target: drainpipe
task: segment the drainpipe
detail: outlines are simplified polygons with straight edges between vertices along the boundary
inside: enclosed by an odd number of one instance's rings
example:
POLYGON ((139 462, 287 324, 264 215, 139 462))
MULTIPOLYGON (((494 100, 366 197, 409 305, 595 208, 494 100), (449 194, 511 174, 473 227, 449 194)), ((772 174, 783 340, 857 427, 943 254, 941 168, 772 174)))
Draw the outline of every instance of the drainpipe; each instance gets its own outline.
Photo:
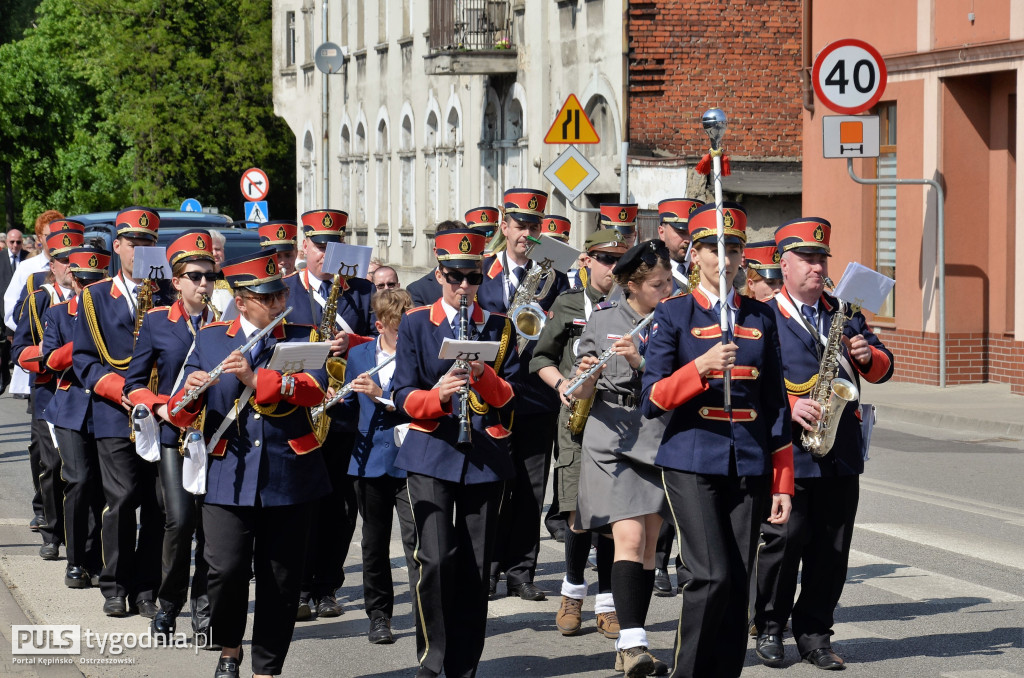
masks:
POLYGON ((622 108, 621 137, 620 166, 620 203, 628 203, 628 165, 627 160, 629 145, 628 137, 629 129, 628 86, 629 79, 628 66, 629 35, 628 28, 628 8, 629 0, 622 0, 623 21, 622 44, 622 108))
POLYGON ((813 114, 814 108, 813 88, 811 82, 812 16, 812 0, 803 0, 802 7, 802 30, 801 69, 803 108, 813 114))
MULTIPOLYGON (((322 84, 322 169, 323 193, 320 208, 329 208, 329 135, 329 131, 328 98, 329 94, 328 85, 329 75, 321 72, 322 84)), ((328 0, 323 0, 322 7, 322 44, 327 43, 328 33, 328 0)))

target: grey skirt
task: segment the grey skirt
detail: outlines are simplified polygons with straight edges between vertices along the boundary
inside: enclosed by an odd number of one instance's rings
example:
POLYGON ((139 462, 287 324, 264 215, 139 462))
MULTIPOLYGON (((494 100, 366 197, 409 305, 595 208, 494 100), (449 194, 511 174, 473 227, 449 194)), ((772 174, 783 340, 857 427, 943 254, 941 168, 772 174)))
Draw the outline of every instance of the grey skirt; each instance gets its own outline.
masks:
POLYGON ((668 516, 667 502, 660 469, 653 464, 665 429, 665 420, 644 418, 639 407, 632 408, 596 399, 584 432, 583 449, 578 492, 578 525, 584 529, 596 529, 623 519, 658 513, 664 517, 668 516))

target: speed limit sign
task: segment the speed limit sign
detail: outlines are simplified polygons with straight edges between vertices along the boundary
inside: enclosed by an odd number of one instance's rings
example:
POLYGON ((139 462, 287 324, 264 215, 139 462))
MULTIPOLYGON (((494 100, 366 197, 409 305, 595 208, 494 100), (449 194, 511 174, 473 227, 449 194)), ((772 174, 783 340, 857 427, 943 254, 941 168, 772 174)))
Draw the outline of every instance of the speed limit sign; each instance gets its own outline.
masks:
POLYGON ((875 48, 865 42, 855 39, 843 39, 829 44, 819 53, 814 62, 812 72, 813 87, 819 99, 830 109, 838 113, 850 115, 860 113, 873 107, 880 99, 885 89, 887 73, 883 58, 875 48))

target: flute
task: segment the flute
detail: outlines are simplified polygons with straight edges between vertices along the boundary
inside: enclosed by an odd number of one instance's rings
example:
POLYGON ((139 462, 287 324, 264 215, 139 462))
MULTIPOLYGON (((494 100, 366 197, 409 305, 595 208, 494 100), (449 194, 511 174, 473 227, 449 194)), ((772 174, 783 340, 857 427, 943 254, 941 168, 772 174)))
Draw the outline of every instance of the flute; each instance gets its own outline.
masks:
MULTIPOLYGON (((569 384, 564 394, 567 398, 588 379, 592 376, 615 355, 613 348, 609 347, 599 358, 598 363, 594 365, 584 372, 576 376, 569 384)), ((653 320, 654 313, 653 311, 646 316, 628 333, 621 338, 627 338, 631 340, 635 337, 653 320)))
MULTIPOLYGON (((353 389, 353 382, 349 382, 337 391, 334 396, 327 400, 323 403, 311 409, 311 414, 314 418, 322 415, 325 411, 350 394, 353 389)), ((365 373, 367 377, 371 377, 395 360, 397 354, 393 354, 380 364, 365 373)))

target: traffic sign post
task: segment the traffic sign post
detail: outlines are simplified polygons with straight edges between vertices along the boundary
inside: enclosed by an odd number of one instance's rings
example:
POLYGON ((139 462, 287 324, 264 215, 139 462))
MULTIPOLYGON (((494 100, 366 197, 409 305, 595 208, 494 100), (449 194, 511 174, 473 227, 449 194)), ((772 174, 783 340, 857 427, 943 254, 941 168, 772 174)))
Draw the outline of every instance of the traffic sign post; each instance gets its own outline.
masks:
POLYGON ((867 111, 879 101, 884 92, 887 81, 887 71, 882 56, 874 47, 863 41, 855 39, 844 39, 828 44, 817 56, 812 67, 812 81, 816 95, 827 108, 838 113, 851 115, 867 111))
POLYGON ((828 158, 877 158, 879 154, 879 116, 823 116, 823 157, 828 158))
POLYGON ((267 176, 264 171, 258 168, 251 168, 243 172, 240 183, 241 191, 245 199, 249 201, 260 201, 265 199, 269 191, 269 182, 267 176))
POLYGON ((575 95, 571 93, 556 116, 544 139, 546 144, 595 144, 600 142, 600 138, 575 95))
POLYGON ((244 209, 245 213, 245 221, 260 224, 265 223, 269 218, 267 201, 250 201, 245 203, 244 209))
POLYGON ((193 198, 190 198, 183 201, 178 211, 191 212, 201 212, 202 210, 201 205, 198 200, 193 198))
POLYGON ((552 185, 562 193, 570 203, 582 194, 599 176, 599 172, 583 155, 576 147, 569 147, 544 171, 544 175, 552 185))

